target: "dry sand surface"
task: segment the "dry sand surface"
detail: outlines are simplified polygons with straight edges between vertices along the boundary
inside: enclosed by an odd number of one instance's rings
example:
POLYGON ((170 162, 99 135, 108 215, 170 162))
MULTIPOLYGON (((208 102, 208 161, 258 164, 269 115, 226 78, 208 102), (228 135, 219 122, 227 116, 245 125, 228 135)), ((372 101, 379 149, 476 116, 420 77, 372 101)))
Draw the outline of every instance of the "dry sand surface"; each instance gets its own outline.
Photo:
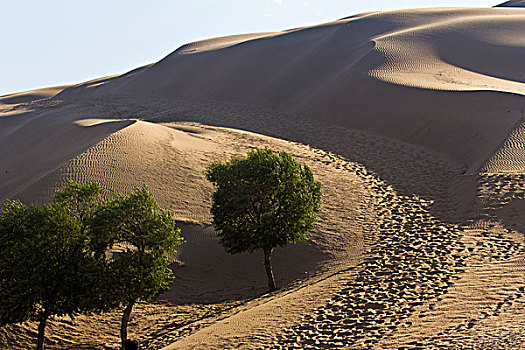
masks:
MULTIPOLYGON (((525 147, 525 35, 525 12, 520 1, 511 1, 501 8, 483 9, 450 8, 367 13, 316 26, 275 33, 250 34, 206 40, 182 46, 163 60, 119 76, 98 79, 83 84, 39 90, 0 97, 0 201, 15 197, 27 202, 45 202, 65 180, 98 181, 110 191, 128 191, 135 185, 147 184, 160 205, 174 212, 187 242, 179 250, 172 265, 176 278, 171 290, 154 303, 140 303, 132 315, 130 335, 140 339, 144 349, 313 349, 322 348, 377 349, 525 349, 525 147), (323 202, 317 226, 302 244, 275 251, 274 264, 279 290, 267 295, 261 252, 231 256, 221 248, 210 224, 211 187, 202 174, 208 164, 264 146, 286 151, 310 167, 323 185, 323 202)), ((49 349, 117 349, 119 310, 101 316, 54 319, 47 330, 49 349)), ((28 349, 34 341, 36 326, 31 323, 0 328, 0 349, 28 349)))

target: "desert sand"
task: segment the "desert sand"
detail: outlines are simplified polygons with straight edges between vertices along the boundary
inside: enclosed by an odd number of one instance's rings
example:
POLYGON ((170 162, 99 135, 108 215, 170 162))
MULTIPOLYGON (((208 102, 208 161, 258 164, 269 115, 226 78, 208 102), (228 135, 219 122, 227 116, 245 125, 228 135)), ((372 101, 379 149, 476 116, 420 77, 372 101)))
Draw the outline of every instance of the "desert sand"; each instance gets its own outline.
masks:
MULTIPOLYGON (((176 279, 171 290, 154 303, 141 303, 133 312, 129 332, 147 349, 305 349, 309 348, 388 349, 525 349, 525 123, 525 9, 522 1, 510 1, 497 8, 445 8, 366 13, 328 23, 281 32, 239 35, 205 40, 184 45, 160 61, 119 76, 100 78, 85 83, 0 96, 0 202, 18 197, 26 203, 46 201, 67 178, 81 182, 98 181, 110 191, 128 191, 135 185, 146 184, 162 206, 173 212, 187 241, 179 250, 172 265, 176 279), (323 202, 317 225, 305 242, 275 252, 274 267, 279 290, 267 295, 261 253, 229 255, 218 244, 210 217, 212 187, 202 173, 210 162, 244 154, 252 148, 266 146, 286 151, 311 167, 315 177, 323 183, 323 202)), ((99 316, 54 319, 47 332, 49 349, 115 349, 118 345, 119 310, 99 316)), ((30 323, 0 328, 0 349, 28 349, 34 341, 36 325, 30 323)))

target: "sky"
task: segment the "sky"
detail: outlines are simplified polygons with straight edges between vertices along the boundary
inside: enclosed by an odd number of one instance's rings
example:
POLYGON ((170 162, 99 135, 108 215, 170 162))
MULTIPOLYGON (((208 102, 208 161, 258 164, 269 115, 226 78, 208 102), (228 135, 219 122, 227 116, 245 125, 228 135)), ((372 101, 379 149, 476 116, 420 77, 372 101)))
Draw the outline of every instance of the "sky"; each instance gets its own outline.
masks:
POLYGON ((0 23, 0 95, 43 87, 77 83, 104 76, 123 73, 140 66, 157 61, 185 43, 208 38, 234 34, 276 31, 326 22, 364 12, 414 8, 445 7, 490 7, 505 1, 473 0, 262 0, 76 0, 0 0, 0 12, 2 16, 0 23))

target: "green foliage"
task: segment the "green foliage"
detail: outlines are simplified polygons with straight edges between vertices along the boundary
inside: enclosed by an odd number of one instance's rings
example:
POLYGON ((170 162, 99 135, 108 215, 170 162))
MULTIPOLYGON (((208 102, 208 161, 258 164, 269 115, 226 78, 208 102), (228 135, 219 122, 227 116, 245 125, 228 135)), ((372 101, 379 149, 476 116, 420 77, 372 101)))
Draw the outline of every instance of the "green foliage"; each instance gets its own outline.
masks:
POLYGON ((7 201, 2 209, 0 217, 0 285, 0 323, 5 324, 31 320, 42 321, 51 316, 72 315, 82 310, 84 292, 86 288, 85 277, 93 261, 85 249, 86 236, 82 234, 78 220, 62 207, 52 204, 41 206, 27 206, 17 201, 7 201))
POLYGON ((90 225, 94 213, 102 206, 106 204, 103 195, 104 190, 97 182, 93 182, 82 184, 69 180, 60 189, 56 191, 53 199, 53 203, 68 212, 71 217, 76 219, 80 226, 81 233, 86 237, 86 248, 87 252, 90 256, 89 264, 84 268, 84 292, 79 300, 84 313, 89 313, 94 312, 98 313, 111 310, 116 306, 114 301, 108 297, 108 287, 112 282, 111 274, 107 263, 103 260, 93 254, 91 242, 92 238, 90 225))
POLYGON ((109 261, 115 274, 112 286, 116 293, 119 289, 122 302, 141 299, 150 301, 169 288, 169 283, 172 279, 172 271, 167 267, 170 263, 169 256, 175 252, 175 247, 183 242, 174 219, 169 211, 162 210, 145 187, 135 188, 133 192, 126 196, 118 195, 95 212, 91 221, 92 243, 93 250, 100 256, 105 255, 109 250, 118 246, 123 252, 116 254, 114 258, 109 261))
POLYGON ((126 306, 122 320, 121 333, 122 343, 127 339, 127 325, 133 305, 137 300, 151 301, 164 291, 168 290, 173 277, 172 272, 169 268, 171 254, 175 253, 175 248, 183 242, 171 212, 161 209, 145 186, 141 188, 134 188, 133 192, 126 196, 118 194, 95 211, 90 222, 91 242, 92 249, 99 259, 106 259, 110 282, 110 287, 104 298, 109 304, 126 306), (110 257, 111 253, 118 249, 119 253, 110 257))
POLYGON ((104 189, 96 182, 92 182, 85 184, 79 184, 69 179, 60 190, 56 191, 53 199, 54 203, 67 210, 79 220, 83 231, 86 229, 91 216, 94 212, 103 202, 102 194, 104 189))
POLYGON ((169 257, 183 240, 170 212, 161 209, 145 187, 137 188, 127 196, 119 194, 109 200, 102 199, 102 189, 97 183, 79 184, 69 180, 55 195, 51 204, 27 206, 18 201, 6 201, 0 215, 0 325, 32 320, 39 321, 38 349, 42 349, 46 322, 49 317, 106 311, 121 305, 126 305, 123 339, 127 334, 125 330, 134 302, 140 299, 149 301, 168 289, 173 277, 169 266, 169 257), (123 251, 110 257, 115 248, 123 251))
POLYGON ((289 154, 285 152, 277 153, 268 148, 250 151, 246 157, 234 157, 226 163, 217 162, 210 165, 206 172, 206 178, 216 186, 211 210, 214 225, 218 232, 221 244, 232 254, 261 249, 269 250, 278 246, 284 246, 305 239, 305 233, 313 228, 316 220, 315 213, 319 211, 321 199, 321 183, 314 180, 313 175, 308 166, 302 166, 289 154))
POLYGON ((78 313, 86 313, 104 310, 109 307, 105 299, 101 282, 106 280, 107 272, 104 265, 95 259, 88 246, 88 219, 96 207, 102 203, 100 186, 95 183, 82 185, 69 181, 61 190, 57 191, 52 203, 41 206, 27 206, 18 201, 7 201, 0 213, 0 291, 0 324, 16 323, 31 320, 39 322, 38 331, 37 349, 43 349, 45 331, 47 320, 52 316, 74 315, 78 313))

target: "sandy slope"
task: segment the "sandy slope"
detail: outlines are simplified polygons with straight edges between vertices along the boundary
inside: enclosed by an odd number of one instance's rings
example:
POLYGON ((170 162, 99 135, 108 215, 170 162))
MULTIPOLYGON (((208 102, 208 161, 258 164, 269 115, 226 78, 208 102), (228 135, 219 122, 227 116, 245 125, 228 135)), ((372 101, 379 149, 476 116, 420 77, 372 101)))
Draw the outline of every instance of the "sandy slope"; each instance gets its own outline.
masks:
MULTIPOLYGON (((206 40, 185 45, 161 61, 118 76, 102 78, 67 88, 51 99, 63 87, 0 97, 0 203, 7 198, 19 198, 26 202, 45 201, 64 180, 99 181, 111 191, 129 191, 134 185, 147 184, 162 206, 174 212, 188 242, 180 249, 173 266, 178 281, 159 303, 138 305, 131 326, 131 334, 141 339, 146 349, 305 348, 407 349, 454 348, 515 349, 524 348, 525 262, 525 184, 525 131, 524 8, 483 9, 452 8, 380 12, 357 15, 326 24, 276 33, 250 34, 206 40), (275 253, 277 282, 284 288, 267 296, 260 254, 229 256, 220 247, 210 226, 210 185, 204 180, 203 171, 212 160, 224 160, 264 145, 287 151, 310 166, 323 185, 324 200, 319 223, 305 243, 275 253)), ((58 319, 49 326, 50 349, 112 349, 117 345, 118 311, 101 316, 58 319)), ((26 349, 33 340, 34 324, 0 328, 0 348, 26 349)))

